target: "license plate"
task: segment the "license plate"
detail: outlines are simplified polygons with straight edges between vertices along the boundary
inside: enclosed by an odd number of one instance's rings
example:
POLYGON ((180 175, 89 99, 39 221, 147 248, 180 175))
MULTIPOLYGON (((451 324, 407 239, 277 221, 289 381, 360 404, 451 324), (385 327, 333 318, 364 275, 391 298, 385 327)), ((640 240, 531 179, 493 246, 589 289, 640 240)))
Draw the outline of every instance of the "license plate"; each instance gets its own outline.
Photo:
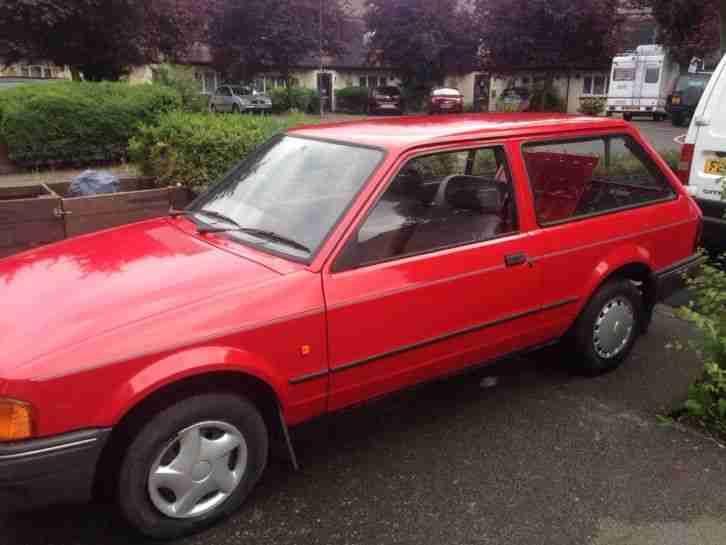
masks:
POLYGON ((709 159, 705 161, 704 170, 706 174, 719 175, 726 175, 726 158, 722 159, 709 159))

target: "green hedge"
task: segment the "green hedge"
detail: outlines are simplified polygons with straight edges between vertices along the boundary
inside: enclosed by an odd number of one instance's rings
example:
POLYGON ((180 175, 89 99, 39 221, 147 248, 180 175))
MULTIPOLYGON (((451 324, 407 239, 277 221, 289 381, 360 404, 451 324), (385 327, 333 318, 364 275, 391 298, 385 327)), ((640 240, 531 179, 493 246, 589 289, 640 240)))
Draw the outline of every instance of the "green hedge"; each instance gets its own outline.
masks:
POLYGON ((172 112, 161 117, 157 124, 144 126, 131 141, 129 147, 131 159, 140 169, 143 174, 156 178, 159 185, 182 184, 197 191, 202 190, 217 181, 240 160, 275 133, 311 120, 302 115, 268 116, 215 115, 172 112))
POLYGON ((336 110, 351 113, 364 113, 367 111, 368 101, 368 87, 347 87, 335 91, 336 99, 336 110))
POLYGON ((178 93, 166 86, 156 85, 131 86, 126 83, 59 82, 47 85, 22 85, 0 94, 0 136, 8 145, 10 159, 19 165, 29 167, 90 164, 126 159, 128 140, 136 134, 141 123, 154 123, 160 114, 179 108, 181 103, 178 93))
POLYGON ((292 87, 290 88, 275 88, 268 92, 273 104, 273 112, 280 113, 291 111, 295 111, 305 113, 318 113, 320 108, 320 101, 319 94, 314 90, 298 87, 292 87))

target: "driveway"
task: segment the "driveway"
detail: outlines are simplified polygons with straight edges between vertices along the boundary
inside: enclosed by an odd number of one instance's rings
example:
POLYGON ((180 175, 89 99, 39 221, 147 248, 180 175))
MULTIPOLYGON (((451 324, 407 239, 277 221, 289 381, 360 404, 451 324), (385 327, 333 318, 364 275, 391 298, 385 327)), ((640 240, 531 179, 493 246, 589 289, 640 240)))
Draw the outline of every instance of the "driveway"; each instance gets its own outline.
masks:
MULTIPOLYGON (((657 418, 682 402, 688 384, 699 375, 700 364, 692 354, 670 352, 663 347, 671 339, 687 340, 689 328, 660 306, 651 332, 639 342, 630 362, 617 372, 590 380, 567 372, 568 352, 550 349, 489 367, 472 374, 422 387, 371 406, 296 430, 293 437, 304 469, 294 474, 283 460, 275 461, 246 506, 230 520, 202 534, 176 543, 200 545, 247 544, 253 545, 360 544, 462 545, 467 544, 552 545, 724 545, 726 538, 726 451, 719 444, 689 429, 659 425, 657 418)), ((141 545, 144 541, 129 533, 104 506, 53 508, 0 520, 2 545, 141 545)))

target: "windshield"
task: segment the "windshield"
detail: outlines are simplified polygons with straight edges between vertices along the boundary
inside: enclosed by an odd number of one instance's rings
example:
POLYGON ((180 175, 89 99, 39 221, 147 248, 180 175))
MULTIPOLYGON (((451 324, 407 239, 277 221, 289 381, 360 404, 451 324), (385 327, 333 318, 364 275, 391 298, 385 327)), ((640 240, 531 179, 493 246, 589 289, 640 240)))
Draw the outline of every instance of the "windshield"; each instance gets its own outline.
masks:
POLYGON ((250 95, 252 94, 252 89, 248 87, 240 86, 230 86, 235 95, 241 96, 250 95))
POLYGON ((635 78, 635 68, 615 68, 613 71, 613 81, 633 81, 635 78))
POLYGON ((689 75, 687 76, 681 76, 678 80, 676 87, 675 92, 683 92, 692 89, 704 89, 707 84, 709 80, 709 75, 689 75))
MULTIPOLYGON (((309 262, 375 169, 384 155, 379 149, 327 142, 292 136, 277 136, 260 148, 233 170, 221 183, 199 199, 191 210, 199 212, 212 212, 216 217, 225 216, 237 224, 221 222, 220 226, 229 227, 228 234, 240 242, 249 244, 302 261, 309 262), (264 231, 268 236, 263 237, 253 231, 264 231)), ((208 215, 200 214, 200 219, 208 224, 208 215)))

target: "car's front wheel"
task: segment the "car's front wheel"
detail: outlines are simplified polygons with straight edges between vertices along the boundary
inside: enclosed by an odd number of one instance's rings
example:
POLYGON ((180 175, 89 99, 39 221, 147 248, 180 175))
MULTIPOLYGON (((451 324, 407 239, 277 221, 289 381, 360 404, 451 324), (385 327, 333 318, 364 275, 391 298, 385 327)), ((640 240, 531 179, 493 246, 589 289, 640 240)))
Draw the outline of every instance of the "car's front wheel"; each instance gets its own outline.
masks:
POLYGON ((643 330, 642 325, 644 314, 642 295, 635 285, 629 279, 615 279, 607 282, 594 295, 577 320, 574 330, 574 342, 581 357, 578 367, 587 374, 598 374, 610 371, 618 367, 629 355, 639 334, 643 330))
POLYGON ((187 398, 153 416, 136 435, 127 449, 121 465, 118 485, 119 503, 126 520, 141 533, 157 539, 171 539, 199 531, 238 509, 259 479, 267 463, 268 449, 268 433, 263 419, 254 405, 244 398, 229 394, 211 394, 187 398))

